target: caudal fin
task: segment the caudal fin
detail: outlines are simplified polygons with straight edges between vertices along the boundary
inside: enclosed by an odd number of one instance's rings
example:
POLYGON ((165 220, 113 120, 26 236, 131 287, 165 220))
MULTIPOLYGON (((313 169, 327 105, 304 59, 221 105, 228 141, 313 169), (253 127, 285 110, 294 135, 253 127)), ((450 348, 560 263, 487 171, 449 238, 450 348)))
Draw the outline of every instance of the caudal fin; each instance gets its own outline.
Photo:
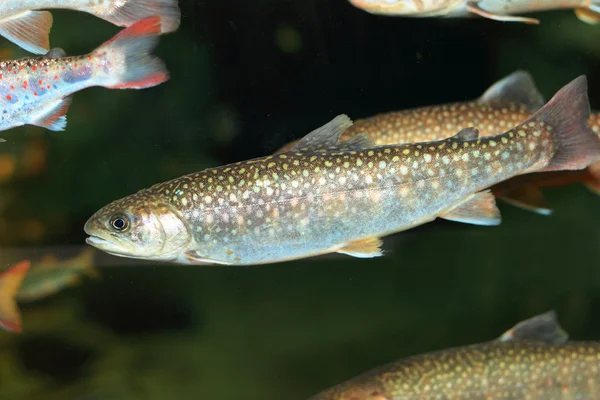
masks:
POLYGON ((585 76, 580 76, 559 90, 546 105, 529 119, 533 121, 543 121, 551 130, 555 151, 554 155, 547 165, 538 171, 575 170, 583 169, 600 158, 600 139, 587 124, 590 113, 590 109, 587 90, 587 80, 585 76))
POLYGON ((100 57, 105 56, 111 59, 111 64, 115 66, 111 72, 110 77, 102 83, 103 87, 121 89, 140 89, 155 86, 168 80, 169 76, 167 69, 160 59, 150 53, 157 45, 161 27, 161 19, 157 15, 140 20, 122 31, 97 49, 94 53, 100 57))
POLYGON ((0 326, 6 330, 19 333, 21 332, 21 315, 16 302, 16 296, 29 269, 30 265, 30 260, 23 260, 0 274, 0 326))
POLYGON ((178 0, 126 0, 128 1, 111 2, 113 5, 108 15, 100 16, 104 19, 118 26, 129 26, 144 18, 152 16, 158 16, 162 19, 161 29, 162 33, 166 33, 175 31, 179 28, 181 15, 180 9, 178 5, 178 0))

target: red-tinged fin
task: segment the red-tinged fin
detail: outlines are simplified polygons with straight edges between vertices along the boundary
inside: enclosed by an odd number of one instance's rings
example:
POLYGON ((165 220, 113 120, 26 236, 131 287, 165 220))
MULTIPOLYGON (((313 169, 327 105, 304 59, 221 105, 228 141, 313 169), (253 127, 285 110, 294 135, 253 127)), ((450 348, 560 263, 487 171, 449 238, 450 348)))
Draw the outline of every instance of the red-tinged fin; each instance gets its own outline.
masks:
POLYGON ((13 16, 0 22, 0 35, 4 37, 18 45, 22 48, 34 54, 45 54, 49 48, 49 33, 52 26, 53 20, 52 14, 47 11, 27 11, 13 16))
POLYGON ((600 161, 598 161, 588 167, 588 170, 591 176, 585 183, 586 187, 598 195, 600 195, 600 161))
POLYGON ((152 16, 159 16, 162 21, 162 33, 174 32, 178 29, 180 24, 181 14, 178 4, 178 0, 128 0, 124 2, 112 2, 113 6, 108 15, 98 15, 102 18, 118 26, 129 26, 142 19, 152 16))
POLYGON ((590 115, 590 109, 587 90, 587 80, 585 76, 580 76, 572 81, 557 92, 550 101, 527 121, 543 121, 552 128, 552 139, 556 150, 553 157, 546 166, 535 172, 565 170, 581 170, 600 158, 600 139, 590 128, 587 122, 590 115))
POLYGON ((440 218, 457 222, 488 226, 497 225, 501 224, 501 216, 496 204, 494 196, 490 190, 479 192, 470 196, 461 203, 441 214, 440 218))
POLYGON ((20 333, 22 328, 21 315, 16 302, 16 296, 29 269, 30 265, 30 260, 23 260, 0 274, 0 327, 6 330, 13 332, 20 333))
POLYGON ((30 124, 49 129, 52 131, 62 131, 66 128, 67 122, 66 115, 72 102, 72 97, 70 96, 53 103, 49 108, 45 109, 32 120, 30 124))
POLYGON ((161 25, 160 18, 155 16, 143 19, 125 29, 97 49, 95 53, 107 52, 107 57, 116 58, 121 65, 112 71, 111 79, 102 86, 109 88, 122 89, 140 89, 155 86, 169 80, 169 73, 162 61, 149 53, 157 46, 161 25))

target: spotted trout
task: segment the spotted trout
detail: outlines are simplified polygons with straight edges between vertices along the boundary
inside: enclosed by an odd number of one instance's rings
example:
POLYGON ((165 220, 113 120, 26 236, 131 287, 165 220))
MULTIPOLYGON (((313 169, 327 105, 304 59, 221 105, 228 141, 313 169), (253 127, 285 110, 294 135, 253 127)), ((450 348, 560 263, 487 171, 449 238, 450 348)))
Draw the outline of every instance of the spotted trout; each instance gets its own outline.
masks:
POLYGON ((152 87, 160 84, 169 79, 169 74, 161 60, 151 54, 158 41, 161 23, 159 17, 151 17, 141 20, 119 33, 92 52, 82 56, 67 57, 62 49, 57 48, 42 57, 30 58, 0 62, 0 102, 1 106, 0 121, 0 131, 27 124, 38 126, 54 131, 64 130, 67 124, 66 115, 72 102, 72 95, 76 92, 90 87, 99 86, 114 89, 139 89, 152 87))
POLYGON ((489 400, 493 399, 514 400, 530 399, 559 400, 590 400, 600 398, 600 342, 584 342, 568 341, 568 334, 559 326, 554 310, 521 322, 495 340, 414 356, 377 368, 313 396, 308 400, 432 400, 436 399, 473 400, 489 400))
POLYGON ((88 235, 87 243, 111 254, 127 257, 183 263, 243 265, 272 263, 337 252, 357 257, 381 256, 381 237, 433 221, 437 218, 482 225, 497 225, 501 219, 493 196, 485 188, 514 176, 528 172, 584 168, 600 156, 600 140, 586 124, 589 114, 586 77, 581 76, 563 88, 543 107, 526 121, 502 134, 479 139, 477 129, 467 127, 450 138, 438 141, 376 147, 365 134, 343 142, 338 138, 353 124, 347 116, 341 115, 307 135, 288 152, 208 169, 159 184, 108 204, 89 218, 84 227, 88 235))
POLYGON ((24 49, 35 54, 46 54, 49 50, 49 34, 53 21, 52 13, 45 11, 36 11, 36 10, 59 9, 65 9, 89 13, 119 26, 127 27, 144 18, 156 16, 162 19, 162 33, 172 32, 178 29, 180 22, 180 11, 177 0, 6 0, 0 2, 0 35, 15 43, 24 49))
POLYGON ((352 5, 372 14, 392 16, 421 17, 456 17, 460 18, 477 16, 492 20, 507 22, 518 22, 530 24, 540 24, 538 19, 519 16, 514 14, 565 9, 574 9, 576 16, 582 21, 593 25, 600 21, 600 0, 594 0, 349 0, 352 5))
MULTIPOLYGON (((464 126, 472 126, 478 128, 480 136, 491 136, 517 125, 527 119, 544 104, 544 99, 530 74, 524 71, 517 71, 492 84, 480 97, 471 101, 429 106, 384 113, 356 121, 353 126, 345 131, 340 140, 347 140, 365 132, 378 145, 412 143, 442 139, 452 136, 464 126)), ((582 182, 591 190, 600 195, 600 161, 584 169, 573 171, 559 171, 522 175, 493 186, 491 189, 495 196, 513 205, 545 215, 551 214, 552 210, 547 204, 540 189, 542 187, 565 185, 576 182, 582 182)), ((589 117, 588 124, 593 131, 600 136, 600 112, 594 112, 589 117)), ((294 141, 282 147, 277 153, 288 151, 298 142, 294 141)))

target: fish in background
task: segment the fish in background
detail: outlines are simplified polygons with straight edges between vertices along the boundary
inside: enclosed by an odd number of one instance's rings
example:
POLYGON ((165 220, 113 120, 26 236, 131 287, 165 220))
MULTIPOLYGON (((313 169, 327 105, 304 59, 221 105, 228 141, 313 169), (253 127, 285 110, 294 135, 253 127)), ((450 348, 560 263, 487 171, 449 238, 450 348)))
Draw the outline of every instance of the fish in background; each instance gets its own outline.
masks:
POLYGON ((66 9, 89 13, 119 26, 127 27, 142 19, 156 15, 162 19, 162 33, 174 32, 178 29, 180 22, 180 11, 177 0, 101 0, 97 1, 85 0, 5 0, 0 2, 0 35, 13 42, 29 52, 36 54, 46 54, 49 50, 49 34, 53 20, 52 14, 47 11, 35 11, 45 9, 66 9))
POLYGON ((493 20, 507 22, 520 22, 530 24, 539 24, 539 20, 515 15, 516 14, 565 9, 575 9, 575 14, 580 20, 589 24, 597 24, 600 20, 600 0, 565 0, 561 1, 551 0, 518 0, 514 1, 508 0, 348 0, 352 5, 372 14, 391 16, 420 17, 467 17, 478 16, 493 20))
POLYGON ((600 341, 569 341, 567 333, 560 327, 553 310, 519 323, 495 340, 413 356, 377 368, 313 396, 308 400, 407 400, 411 399, 430 400, 438 399, 477 400, 504 399, 508 400, 531 399, 557 400, 576 399, 580 400, 600 398, 600 341))
POLYGON ((47 255, 32 265, 30 260, 23 260, 4 272, 0 273, 0 327, 13 332, 20 333, 22 329, 21 315, 18 309, 17 303, 30 302, 42 299, 55 294, 68 287, 74 286, 79 283, 83 275, 96 278, 98 274, 93 265, 94 250, 90 248, 86 248, 78 255, 69 259, 59 260, 55 256, 47 255))
MULTIPOLYGON (((354 125, 345 131, 340 140, 347 140, 365 132, 378 145, 413 143, 443 139, 453 135, 464 127, 471 126, 477 128, 481 137, 495 135, 524 121, 543 105, 545 101, 530 74, 525 71, 516 71, 492 84, 479 98, 469 101, 422 107, 378 114, 368 118, 357 120, 354 125)), ((491 188, 495 196, 515 206, 545 215, 551 214, 552 210, 547 204, 541 191, 541 187, 559 186, 577 182, 581 182, 594 192, 600 195, 600 161, 583 170, 569 171, 542 172, 514 177, 491 188)), ((588 119, 588 125, 600 138, 600 112, 593 112, 588 119)), ((279 153, 287 151, 295 145, 298 141, 291 141, 276 152, 279 153)))
POLYGON ((466 128, 450 138, 438 141, 376 147, 366 134, 342 142, 338 140, 353 123, 344 114, 305 136, 288 152, 208 169, 159 184, 108 204, 89 218, 84 227, 88 237, 85 242, 108 253, 125 257, 193 264, 252 265, 286 261, 335 252, 363 258, 381 256, 381 237, 412 228, 439 218, 478 225, 496 225, 500 223, 500 215, 493 196, 486 188, 514 176, 534 171, 577 170, 600 158, 600 140, 587 125, 589 110, 586 78, 582 75, 564 87, 543 107, 526 121, 502 134, 480 138, 476 129, 466 128))
POLYGON ((42 57, 0 62, 0 131, 28 124, 38 126, 54 131, 64 130, 67 122, 66 114, 72 101, 72 94, 86 88, 97 86, 113 89, 140 89, 159 85, 169 79, 169 74, 161 60, 150 54, 157 44, 162 22, 159 17, 150 17, 139 21, 119 33, 92 52, 82 56, 67 57, 62 49, 54 49, 42 57))

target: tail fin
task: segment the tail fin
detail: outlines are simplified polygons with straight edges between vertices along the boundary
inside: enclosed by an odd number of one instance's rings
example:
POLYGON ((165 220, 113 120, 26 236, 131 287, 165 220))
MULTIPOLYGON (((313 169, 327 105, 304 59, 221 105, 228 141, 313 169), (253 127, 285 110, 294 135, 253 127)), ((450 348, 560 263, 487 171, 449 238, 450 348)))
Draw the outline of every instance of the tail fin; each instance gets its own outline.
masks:
POLYGON ((157 46, 161 25, 160 18, 156 16, 143 19, 130 26, 99 47, 94 53, 106 53, 106 57, 115 59, 114 65, 118 65, 111 73, 110 78, 101 85, 108 88, 125 89, 140 89, 155 86, 168 80, 169 76, 167 69, 161 60, 149 53, 157 46))
POLYGON ((580 76, 572 81, 557 92, 545 106, 532 116, 530 120, 545 122, 552 130, 552 138, 555 150, 555 154, 548 164, 538 171, 575 170, 583 169, 600 158, 600 139, 589 127, 587 123, 590 115, 590 109, 587 90, 587 80, 585 76, 580 76))
POLYGON ((118 26, 129 26, 142 19, 152 16, 159 16, 162 21, 162 33, 175 32, 179 27, 180 23, 181 13, 178 4, 178 0, 128 0, 123 2, 112 2, 113 6, 108 15, 103 15, 102 18, 118 26))
POLYGON ((21 333, 21 316, 16 303, 16 296, 29 269, 30 265, 30 260, 23 260, 0 274, 0 327, 9 331, 21 333))
POLYGON ((588 170, 591 176, 590 179, 585 182, 585 185, 592 191, 599 195, 600 195, 600 161, 598 161, 588 167, 588 170))

